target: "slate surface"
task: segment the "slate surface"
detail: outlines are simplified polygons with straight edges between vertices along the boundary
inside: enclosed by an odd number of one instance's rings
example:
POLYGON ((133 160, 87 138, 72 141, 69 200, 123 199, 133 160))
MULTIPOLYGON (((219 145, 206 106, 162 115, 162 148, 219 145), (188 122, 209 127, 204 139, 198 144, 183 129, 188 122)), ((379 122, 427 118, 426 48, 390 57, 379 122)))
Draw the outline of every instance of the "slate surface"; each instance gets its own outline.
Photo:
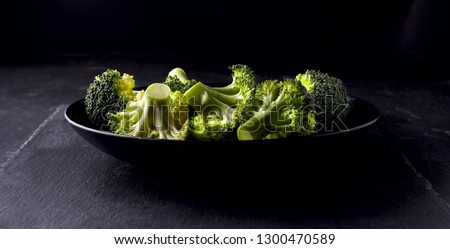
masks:
MULTIPOLYGON (((354 78, 345 79, 350 93, 375 103, 384 114, 378 126, 355 140, 344 141, 328 158, 309 159, 302 163, 311 163, 316 159, 316 170, 291 172, 276 172, 280 165, 286 164, 290 161, 281 157, 279 165, 273 166, 268 162, 260 167, 270 173, 258 175, 258 179, 239 180, 198 178, 194 175, 172 177, 119 161, 97 150, 77 135, 64 119, 63 112, 68 104, 83 96, 86 84, 97 71, 111 65, 136 74, 138 79, 147 79, 166 71, 173 65, 128 62, 87 60, 25 67, 0 67, 3 76, 0 103, 7 108, 1 109, 0 118, 5 122, 1 129, 0 194, 0 228, 450 228, 449 121, 449 83, 445 80, 425 80, 354 78)), ((211 80, 224 79, 221 75, 196 73, 211 80)))

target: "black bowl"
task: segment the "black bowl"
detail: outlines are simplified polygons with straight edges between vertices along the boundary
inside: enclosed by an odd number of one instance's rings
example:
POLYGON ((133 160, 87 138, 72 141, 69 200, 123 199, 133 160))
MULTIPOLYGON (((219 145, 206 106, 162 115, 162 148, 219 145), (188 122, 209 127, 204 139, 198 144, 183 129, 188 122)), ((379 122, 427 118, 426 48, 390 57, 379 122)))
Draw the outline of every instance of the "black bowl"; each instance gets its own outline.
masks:
POLYGON ((320 133, 309 136, 269 140, 247 141, 181 141, 148 139, 114 134, 112 132, 95 129, 87 118, 83 99, 76 101, 68 107, 65 113, 66 119, 78 134, 98 149, 118 159, 128 162, 129 171, 139 179, 146 179, 177 193, 187 193, 206 197, 209 201, 214 196, 220 200, 230 198, 231 201, 262 201, 265 206, 267 200, 288 201, 301 197, 301 202, 308 200, 314 202, 333 192, 336 186, 340 186, 342 179, 353 178, 352 172, 359 172, 366 164, 367 157, 372 153, 371 136, 362 135, 376 123, 380 115, 379 110, 369 102, 355 97, 350 97, 350 110, 344 121, 347 129, 320 133))
MULTIPOLYGON (((242 161, 246 161, 246 157, 242 152, 247 151, 247 155, 258 153, 262 153, 252 158, 264 161, 267 155, 266 151, 277 154, 314 148, 314 146, 321 146, 321 149, 325 149, 327 144, 340 143, 343 141, 347 141, 365 131, 374 125, 379 118, 380 114, 379 110, 372 104, 366 101, 356 97, 349 96, 350 102, 350 110, 343 121, 345 125, 345 129, 321 132, 310 136, 298 137, 283 139, 248 141, 195 141, 191 140, 181 141, 153 139, 148 139, 115 134, 109 131, 96 129, 89 121, 85 112, 84 99, 81 99, 68 106, 65 113, 65 117, 69 123, 80 136, 100 150, 118 159, 135 164, 151 166, 156 165, 155 161, 157 157, 168 157, 171 161, 190 160, 188 159, 196 160, 201 159, 206 161, 221 158, 220 160, 230 160, 229 154, 243 154, 241 155, 235 155, 242 161)), ((256 162, 257 161, 248 161, 249 163, 256 162)))

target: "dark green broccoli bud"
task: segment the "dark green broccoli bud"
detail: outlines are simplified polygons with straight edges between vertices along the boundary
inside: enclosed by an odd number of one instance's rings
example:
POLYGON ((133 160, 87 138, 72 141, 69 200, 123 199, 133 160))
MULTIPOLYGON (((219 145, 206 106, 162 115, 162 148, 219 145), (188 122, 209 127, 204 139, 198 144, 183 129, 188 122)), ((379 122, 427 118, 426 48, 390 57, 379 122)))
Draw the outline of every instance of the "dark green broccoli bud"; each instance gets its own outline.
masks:
POLYGON ((324 128, 327 130, 331 129, 332 124, 343 124, 342 120, 349 111, 347 93, 346 89, 341 80, 320 71, 312 70, 308 70, 303 74, 296 75, 296 80, 300 82, 306 89, 309 100, 311 105, 314 106, 316 113, 316 119, 317 121, 316 132, 324 128))
POLYGON ((179 68, 173 68, 169 73, 165 80, 164 84, 168 85, 172 91, 179 91, 182 93, 184 93, 190 88, 197 83, 199 82, 193 79, 189 79, 187 75, 183 69, 179 68))
POLYGON ((283 138, 294 135, 309 135, 314 132, 315 120, 314 111, 307 105, 306 90, 301 84, 292 79, 284 79, 283 81, 275 80, 268 80, 264 81, 257 86, 255 96, 252 102, 247 105, 245 109, 246 115, 251 116, 248 120, 239 126, 237 130, 237 136, 239 140, 249 140, 268 139, 283 138))
POLYGON ((93 125, 101 129, 103 125, 107 125, 108 121, 108 113, 120 111, 124 109, 127 103, 135 98, 135 94, 133 90, 135 83, 133 76, 126 74, 121 75, 119 71, 110 69, 101 74, 96 76, 88 88, 84 103, 86 107, 86 112, 93 125))
POLYGON ((241 115, 247 103, 255 93, 256 87, 256 74, 247 66, 239 64, 230 67, 232 74, 232 82, 226 86, 222 87, 212 87, 199 82, 186 91, 185 95, 189 104, 195 111, 197 116, 190 122, 194 137, 200 140, 221 140, 233 138, 233 133, 241 121, 241 115))

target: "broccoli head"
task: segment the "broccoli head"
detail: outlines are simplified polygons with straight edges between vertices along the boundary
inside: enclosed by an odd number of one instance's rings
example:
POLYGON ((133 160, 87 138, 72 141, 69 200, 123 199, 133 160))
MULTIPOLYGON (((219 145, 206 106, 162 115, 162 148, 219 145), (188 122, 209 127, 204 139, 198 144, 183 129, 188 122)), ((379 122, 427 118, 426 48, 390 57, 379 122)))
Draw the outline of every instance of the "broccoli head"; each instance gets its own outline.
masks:
POLYGON ((293 79, 286 79, 281 81, 277 80, 267 80, 262 82, 257 86, 255 96, 249 104, 244 109, 245 113, 251 117, 248 120, 240 125, 237 131, 237 136, 239 140, 250 140, 267 139, 284 138, 293 135, 309 135, 314 132, 315 120, 314 111, 307 105, 306 90, 303 86, 293 79))
POLYGON ((338 79, 320 71, 312 70, 308 70, 303 74, 296 75, 296 80, 302 84, 306 89, 307 95, 310 101, 310 105, 314 107, 316 114, 317 123, 316 130, 318 131, 324 128, 327 130, 330 129, 333 123, 343 125, 341 118, 345 117, 349 110, 348 105, 347 91, 341 80, 338 79))
POLYGON ((108 69, 100 75, 97 75, 94 80, 90 85, 87 91, 84 102, 86 107, 86 112, 93 125, 100 128, 108 123, 108 114, 123 110, 126 104, 130 101, 135 99, 135 92, 132 91, 135 86, 135 82, 132 76, 125 73, 123 75, 117 70, 108 69))
POLYGON ((164 139, 173 140, 185 140, 189 134, 188 106, 184 96, 180 91, 173 92, 167 85, 159 83, 152 83, 142 94, 138 94, 138 99, 127 104, 127 108, 123 111, 111 114, 109 124, 113 132, 120 134, 146 138, 164 139))
POLYGON ((199 140, 207 140, 211 141, 226 140, 231 140, 236 137, 233 131, 232 123, 219 118, 214 114, 205 116, 201 115, 194 116, 190 122, 190 128, 191 136, 199 140))

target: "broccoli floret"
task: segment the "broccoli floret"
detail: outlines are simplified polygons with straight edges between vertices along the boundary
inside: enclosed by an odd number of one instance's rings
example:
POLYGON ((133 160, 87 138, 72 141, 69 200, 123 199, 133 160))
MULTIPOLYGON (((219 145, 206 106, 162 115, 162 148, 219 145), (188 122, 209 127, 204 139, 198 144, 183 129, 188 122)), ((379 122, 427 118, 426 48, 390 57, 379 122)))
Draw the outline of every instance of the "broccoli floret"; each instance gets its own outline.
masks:
POLYGON ((154 83, 149 86, 138 100, 130 102, 124 111, 115 113, 110 115, 110 126, 115 133, 120 134, 146 138, 177 140, 185 140, 189 134, 188 106, 184 96, 180 91, 173 92, 167 85, 159 83, 154 83))
POLYGON ((286 79, 282 81, 276 80, 267 80, 262 82, 257 86, 255 96, 252 102, 247 105, 245 109, 246 114, 251 116, 247 121, 240 125, 237 131, 237 136, 239 140, 250 140, 267 139, 284 138, 293 135, 309 135, 314 132, 315 120, 314 112, 307 104, 306 93, 306 89, 300 84, 293 79, 286 79))
POLYGON ((308 70, 303 74, 296 75, 296 80, 300 82, 306 89, 310 104, 315 107, 317 123, 315 131, 319 131, 324 128, 327 130, 332 129, 332 123, 343 125, 342 120, 349 111, 347 93, 346 89, 342 81, 323 72, 314 70, 308 70))
POLYGON ((191 128, 194 137, 200 140, 224 140, 233 138, 234 132, 241 120, 241 115, 244 107, 254 94, 256 89, 256 75, 247 65, 237 64, 229 68, 232 72, 232 82, 226 86, 222 87, 213 87, 199 82, 186 91, 185 95, 189 104, 195 111, 196 115, 190 123, 191 128))
POLYGON ((211 141, 226 140, 231 140, 236 137, 233 131, 232 123, 218 118, 215 114, 205 116, 199 115, 193 117, 190 122, 190 130, 192 137, 193 137, 199 140, 207 140, 211 141))
POLYGON ((193 79, 189 79, 187 75, 183 69, 181 68, 173 68, 169 73, 165 80, 164 84, 168 85, 172 91, 179 91, 182 93, 184 93, 190 88, 197 83, 199 82, 193 79))
POLYGON ((86 112, 92 124, 99 128, 103 129, 102 126, 108 124, 108 113, 122 111, 127 103, 135 99, 135 93, 132 91, 135 86, 135 82, 132 76, 125 73, 123 75, 117 70, 108 69, 100 75, 97 75, 94 80, 90 85, 87 91, 84 102, 86 107, 86 112))

